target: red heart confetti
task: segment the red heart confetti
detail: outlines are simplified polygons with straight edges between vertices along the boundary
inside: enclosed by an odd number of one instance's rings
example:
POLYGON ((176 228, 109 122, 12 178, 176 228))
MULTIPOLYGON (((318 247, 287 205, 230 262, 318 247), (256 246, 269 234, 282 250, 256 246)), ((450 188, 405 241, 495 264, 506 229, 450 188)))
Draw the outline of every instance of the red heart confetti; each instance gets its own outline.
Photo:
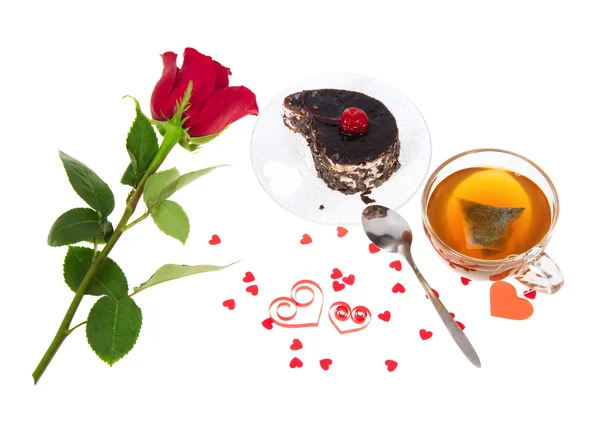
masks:
POLYGON ((258 292, 258 286, 256 285, 249 285, 251 286, 247 286, 246 290, 247 292, 252 294, 252 296, 257 296, 258 292))
POLYGON ((348 277, 343 277, 342 281, 346 284, 349 285, 353 285, 355 281, 355 276, 351 274, 352 275, 346 276, 348 277))
POLYGON ((535 299, 536 297, 537 292, 534 290, 529 290, 525 292, 524 291, 524 296, 530 299, 535 299))
POLYGON ((248 283, 255 281, 255 278, 252 272, 246 272, 244 278, 243 277, 243 282, 248 283))
POLYGON ((471 279, 465 277, 461 277, 461 281, 464 286, 465 284, 465 286, 469 284, 472 280, 469 280, 471 279))
MULTIPOLYGON (((436 290, 432 288, 433 293, 439 298, 440 295, 439 294, 436 290)), ((429 297, 426 293, 426 298, 429 299, 429 297)))
POLYGON ((273 327, 273 319, 269 317, 263 321, 262 322, 263 327, 267 329, 267 330, 271 330, 273 327))
POLYGON ((375 245, 376 244, 370 243, 369 246, 369 252, 372 254, 376 253, 380 251, 380 248, 375 245))
POLYGON ((334 268, 330 277, 333 279, 338 279, 342 277, 343 275, 341 271, 337 268, 334 268))
POLYGON ((349 231, 345 228, 340 226, 341 227, 337 227, 337 236, 340 238, 344 237, 348 232, 349 231))
POLYGON ((294 357, 290 362, 289 366, 293 369, 295 368, 299 368, 303 367, 303 362, 299 359, 296 357, 294 357))
POLYGON ((312 239, 308 234, 304 234, 300 242, 302 245, 306 245, 312 243, 312 239))
POLYGON ((421 340, 426 340, 432 337, 433 333, 424 329, 422 329, 419 331, 420 337, 423 339, 421 340))
POLYGON ((211 245, 217 245, 221 243, 221 240, 219 236, 215 234, 211 238, 208 243, 211 245))
POLYGON ((392 290, 393 293, 403 293, 406 291, 404 286, 400 283, 396 283, 393 287, 392 290))
POLYGON ((462 331, 463 330, 465 329, 465 325, 458 321, 456 321, 456 323, 462 331))
POLYGON ((235 300, 233 299, 228 299, 223 302, 223 306, 227 307, 229 310, 233 310, 235 307, 235 300))
POLYGON ((291 346, 290 344, 290 349, 295 351, 299 350, 303 348, 303 345, 300 340, 296 339, 295 338, 292 342, 291 346))
POLYGON ((339 283, 338 281, 334 281, 332 285, 334 291, 338 292, 344 289, 345 288, 345 284, 339 283))
POLYGON ((332 360, 330 359, 323 359, 321 360, 320 361, 320 366, 321 366, 323 370, 327 371, 332 363, 332 360))
POLYGON ((390 372, 392 372, 397 368, 398 364, 396 361, 392 360, 386 360, 385 363, 386 367, 387 365, 387 370, 390 372))
POLYGON ((455 314, 451 312, 449 312, 450 316, 454 319, 455 318, 455 314))
POLYGON ((389 267, 396 270, 397 271, 401 271, 402 269, 402 264, 400 260, 398 260, 391 262, 389 265, 389 267))
POLYGON ((378 317, 378 318, 382 320, 382 321, 389 322, 391 317, 391 313, 389 311, 385 311, 385 312, 379 314, 378 317))

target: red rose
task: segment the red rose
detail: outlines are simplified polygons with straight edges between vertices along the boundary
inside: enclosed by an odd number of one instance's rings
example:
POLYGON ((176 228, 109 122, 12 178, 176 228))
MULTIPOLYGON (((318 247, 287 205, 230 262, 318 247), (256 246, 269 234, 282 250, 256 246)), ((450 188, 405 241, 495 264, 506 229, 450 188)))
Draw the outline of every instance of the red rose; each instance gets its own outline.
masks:
POLYGON ((247 115, 258 115, 258 109, 255 94, 244 86, 229 87, 229 80, 230 70, 211 58, 200 53, 192 48, 186 48, 184 52, 184 58, 181 70, 176 65, 177 54, 168 51, 162 55, 164 69, 161 77, 155 87, 151 97, 151 112, 154 120, 168 120, 173 116, 177 101, 181 101, 190 81, 194 82, 190 102, 190 107, 184 115, 187 119, 184 125, 191 137, 203 137, 217 134, 225 129, 229 125, 247 115))

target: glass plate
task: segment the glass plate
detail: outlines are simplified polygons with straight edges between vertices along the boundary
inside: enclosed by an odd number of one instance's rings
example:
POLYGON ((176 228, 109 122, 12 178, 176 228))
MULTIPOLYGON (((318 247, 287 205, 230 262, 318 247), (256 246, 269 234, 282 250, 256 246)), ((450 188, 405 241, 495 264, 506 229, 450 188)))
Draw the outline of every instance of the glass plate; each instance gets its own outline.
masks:
POLYGON ((365 204, 360 197, 360 193, 348 195, 329 189, 317 175, 309 148, 304 140, 285 126, 282 119, 284 98, 289 94, 304 90, 326 88, 351 90, 361 92, 382 101, 396 118, 401 146, 400 157, 401 168, 386 182, 372 191, 369 197, 381 204, 394 209, 402 207, 416 192, 424 181, 428 172, 431 158, 431 141, 425 121, 415 106, 400 92, 388 85, 368 77, 341 73, 334 73, 313 77, 289 87, 274 97, 259 115, 252 135, 251 146, 251 160, 256 175, 261 185, 276 203, 297 216, 316 223, 341 225, 359 224, 365 204))

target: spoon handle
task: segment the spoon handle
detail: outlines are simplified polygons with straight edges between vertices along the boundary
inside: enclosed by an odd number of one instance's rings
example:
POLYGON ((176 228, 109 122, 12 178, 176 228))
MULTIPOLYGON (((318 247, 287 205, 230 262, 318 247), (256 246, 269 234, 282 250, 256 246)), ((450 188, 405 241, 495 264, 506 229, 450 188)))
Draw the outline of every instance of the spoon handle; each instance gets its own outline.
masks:
POLYGON ((466 336, 449 313, 443 304, 435 294, 417 267, 411 255, 409 254, 405 254, 406 259, 413 269, 416 275, 426 292, 432 303, 454 340, 461 350, 469 360, 472 363, 477 367, 481 367, 480 360, 475 350, 466 336))

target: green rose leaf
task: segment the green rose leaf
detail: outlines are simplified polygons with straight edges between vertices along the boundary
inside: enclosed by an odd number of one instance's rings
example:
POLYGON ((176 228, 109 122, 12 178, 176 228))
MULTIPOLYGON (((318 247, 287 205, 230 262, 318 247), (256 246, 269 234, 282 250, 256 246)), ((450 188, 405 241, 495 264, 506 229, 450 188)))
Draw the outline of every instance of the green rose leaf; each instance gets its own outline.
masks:
POLYGON ((99 358, 111 366, 132 350, 138 338, 142 324, 142 311, 128 295, 116 300, 106 295, 97 301, 90 311, 87 322, 86 333, 89 344, 99 358))
POLYGON ((126 145, 131 161, 130 167, 128 167, 122 179, 129 181, 133 181, 133 186, 137 186, 143 177, 151 162, 158 150, 158 142, 156 134, 151 124, 139 109, 136 112, 136 117, 131 127, 127 137, 126 145))
POLYGON ((139 286, 134 288, 134 293, 137 293, 150 287, 172 280, 185 277, 191 275, 208 272, 219 271, 233 265, 240 261, 236 261, 228 265, 223 266, 207 265, 198 265, 194 266, 170 264, 165 265, 159 268, 150 278, 150 279, 139 286))
POLYGON ((71 185, 78 195, 92 208, 98 211, 104 216, 108 216, 113 210, 115 205, 114 196, 108 185, 92 170, 84 164, 72 157, 60 151, 59 155, 62 161, 71 185))
POLYGON ((185 212, 180 205, 172 201, 167 200, 157 204, 151 214, 151 215, 156 225, 161 231, 185 244, 190 230, 190 225, 189 220, 185 212))
POLYGON ((131 162, 126 169, 121 179, 121 183, 129 186, 136 187, 136 181, 131 162))
POLYGON ((102 234, 102 228, 100 224, 100 217, 97 211, 87 208, 75 208, 66 212, 59 217, 52 226, 49 233, 47 242, 51 247, 68 245, 84 241, 90 241, 95 236, 102 234))
POLYGON ((170 169, 158 172, 149 177, 144 187, 144 193, 143 191, 144 200, 149 210, 153 209, 159 201, 159 196, 164 195, 163 191, 173 182, 177 180, 180 176, 179 171, 175 168, 170 169))
POLYGON ((157 201, 161 202, 167 199, 176 192, 183 188, 194 181, 203 176, 209 173, 215 169, 219 167, 227 166, 229 165, 219 165, 187 173, 181 176, 166 186, 159 195, 157 201))
MULTIPOLYGON (((111 258, 106 258, 97 270, 95 275, 88 286, 86 294, 97 296, 105 295, 117 300, 128 295, 128 284, 125 275, 118 265, 111 258)), ((70 287, 73 292, 76 292, 80 285, 83 278, 92 264, 94 253, 92 249, 84 247, 76 247, 70 246, 65 258, 63 268, 65 282, 70 287)))

